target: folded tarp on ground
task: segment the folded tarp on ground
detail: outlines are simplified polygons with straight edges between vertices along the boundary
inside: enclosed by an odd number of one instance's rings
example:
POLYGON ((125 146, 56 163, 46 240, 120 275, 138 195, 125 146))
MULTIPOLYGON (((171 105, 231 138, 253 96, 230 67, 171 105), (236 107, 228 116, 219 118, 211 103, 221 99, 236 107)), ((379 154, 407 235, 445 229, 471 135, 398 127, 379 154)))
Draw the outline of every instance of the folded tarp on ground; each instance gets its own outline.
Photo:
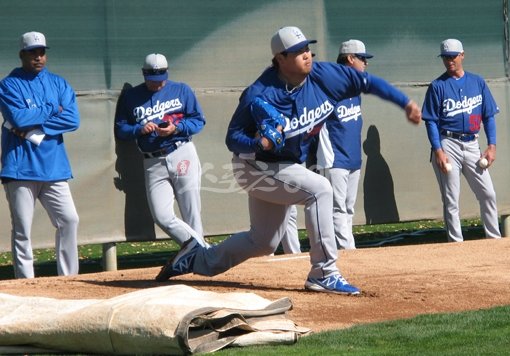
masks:
POLYGON ((213 352, 228 346, 240 346, 295 343, 301 335, 311 332, 308 328, 299 327, 287 317, 286 312, 293 308, 290 299, 283 298, 273 302, 251 293, 218 293, 198 290, 184 285, 174 285, 141 290, 104 300, 67 300, 38 297, 21 297, 0 293, 0 354, 39 352, 43 349, 64 352, 110 354, 177 354, 213 352))

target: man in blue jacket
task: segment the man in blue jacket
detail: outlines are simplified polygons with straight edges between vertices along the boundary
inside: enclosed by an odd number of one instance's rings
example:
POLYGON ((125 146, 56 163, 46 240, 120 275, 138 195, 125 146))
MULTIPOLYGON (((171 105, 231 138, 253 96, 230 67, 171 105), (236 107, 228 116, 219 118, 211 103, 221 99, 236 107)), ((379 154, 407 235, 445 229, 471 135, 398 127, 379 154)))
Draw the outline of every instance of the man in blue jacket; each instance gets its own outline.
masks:
POLYGON ((16 68, 0 82, 0 106, 3 117, 1 148, 1 168, 0 177, 9 203, 12 225, 11 239, 15 278, 33 278, 34 274, 31 241, 31 229, 36 198, 47 212, 52 223, 56 229, 56 255, 58 275, 71 275, 78 274, 79 267, 77 245, 77 232, 79 219, 67 180, 72 178, 71 167, 64 147, 63 134, 76 130, 79 126, 80 119, 74 91, 63 78, 48 71, 45 67, 47 61, 45 36, 38 32, 27 32, 21 36, 19 56, 22 64, 21 68, 16 68))

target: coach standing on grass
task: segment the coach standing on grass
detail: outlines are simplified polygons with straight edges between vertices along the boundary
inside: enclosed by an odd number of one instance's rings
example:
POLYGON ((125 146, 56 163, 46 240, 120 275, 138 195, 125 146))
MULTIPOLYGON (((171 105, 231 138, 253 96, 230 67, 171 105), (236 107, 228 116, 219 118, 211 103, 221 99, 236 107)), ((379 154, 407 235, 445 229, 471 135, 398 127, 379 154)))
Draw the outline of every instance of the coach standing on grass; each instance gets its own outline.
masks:
POLYGON ((443 209, 448 241, 455 242, 463 241, 459 211, 460 175, 464 175, 479 203, 486 236, 490 238, 500 238, 495 190, 488 169, 496 158, 496 129, 495 116, 499 111, 486 82, 479 76, 463 70, 464 52, 462 43, 456 39, 447 39, 440 44, 440 53, 446 72, 431 83, 426 94, 423 106, 423 118, 426 123, 428 137, 432 147, 431 162, 439 184, 443 203, 443 209), (478 134, 482 123, 487 137, 488 146, 482 154, 478 141, 478 134), (487 166, 480 163, 483 159, 487 160, 487 166))
POLYGON ((201 215, 200 185, 201 181, 201 165, 192 137, 201 132, 205 124, 205 117, 196 96, 187 84, 168 80, 168 63, 166 57, 158 52, 146 55, 142 70, 144 82, 126 91, 119 99, 118 111, 115 117, 115 135, 122 140, 136 140, 139 150, 143 153, 145 181, 147 198, 152 216, 157 225, 170 237, 180 245, 192 237, 196 237, 205 245, 201 215), (174 201, 177 201, 182 217, 182 221, 174 212, 174 201))
POLYGON ((184 245, 179 253, 163 267, 156 279, 162 281, 174 276, 192 272, 203 275, 211 276, 224 272, 247 259, 272 253, 280 242, 287 226, 291 205, 296 204, 305 206, 305 217, 310 245, 310 259, 312 266, 305 283, 305 288, 313 291, 340 294, 359 294, 360 290, 346 281, 337 267, 337 251, 332 217, 333 205, 333 195, 331 185, 326 178, 307 169, 301 164, 306 160, 311 138, 317 133, 320 126, 333 111, 336 103, 343 99, 358 95, 362 92, 371 93, 390 101, 405 109, 408 120, 416 124, 420 122, 421 112, 417 104, 384 80, 345 66, 324 62, 313 62, 309 44, 317 41, 309 41, 298 27, 289 26, 279 29, 272 38, 271 45, 273 66, 266 69, 258 79, 244 91, 228 128, 226 140, 227 146, 233 153, 233 169, 237 182, 248 192, 251 230, 233 235, 217 245, 209 247, 201 247, 198 241, 191 239, 184 245), (266 116, 260 105, 269 105, 276 113, 267 110, 266 116))
POLYGON ((78 129, 80 119, 74 91, 63 78, 48 71, 45 67, 47 61, 45 36, 38 32, 29 32, 22 35, 19 56, 23 67, 14 69, 9 75, 0 82, 0 106, 5 121, 2 126, 1 155, 2 168, 0 175, 9 205, 12 224, 11 240, 15 278, 33 278, 34 274, 31 241, 31 230, 36 198, 40 201, 56 229, 55 242, 58 275, 73 275, 78 273, 79 267, 77 244, 77 232, 79 219, 67 180, 72 178, 71 167, 64 147, 63 134, 78 129))

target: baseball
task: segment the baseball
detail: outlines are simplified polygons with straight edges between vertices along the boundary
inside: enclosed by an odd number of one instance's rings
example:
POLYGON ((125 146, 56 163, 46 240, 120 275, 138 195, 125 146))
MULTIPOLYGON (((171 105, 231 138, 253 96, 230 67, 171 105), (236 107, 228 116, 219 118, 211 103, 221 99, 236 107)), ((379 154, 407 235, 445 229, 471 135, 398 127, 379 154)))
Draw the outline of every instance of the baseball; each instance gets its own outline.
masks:
POLYGON ((479 167, 483 169, 487 168, 488 166, 488 160, 485 158, 483 158, 479 160, 479 167))
POLYGON ((450 172, 452 169, 452 165, 450 163, 446 163, 445 166, 447 172, 450 172))

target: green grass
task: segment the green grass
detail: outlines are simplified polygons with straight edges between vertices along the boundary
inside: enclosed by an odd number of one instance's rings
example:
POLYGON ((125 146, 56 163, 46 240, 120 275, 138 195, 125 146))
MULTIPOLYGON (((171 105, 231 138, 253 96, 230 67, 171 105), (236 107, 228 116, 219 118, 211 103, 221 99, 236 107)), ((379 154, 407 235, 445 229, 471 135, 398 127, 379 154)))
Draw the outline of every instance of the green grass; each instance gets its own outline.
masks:
MULTIPOLYGON (((446 234, 442 221, 432 220, 421 220, 399 223, 371 225, 359 225, 353 227, 353 232, 355 236, 357 248, 369 248, 373 247, 407 245, 429 243, 447 243, 446 234)), ((461 221, 464 239, 471 240, 483 238, 485 235, 480 219, 466 219, 461 221)), ((309 248, 309 243, 306 235, 306 231, 302 230, 300 233, 300 238, 302 250, 306 252, 309 248)), ((276 253, 284 253, 281 249, 276 253)))
POLYGON ((324 332, 301 338, 295 345, 267 346, 223 349, 215 354, 223 356, 232 355, 390 355, 460 355, 464 356, 473 355, 510 355, 510 306, 478 311, 448 314, 423 315, 410 319, 354 326, 348 329, 324 332))
MULTIPOLYGON (((117 244, 117 251, 118 269, 140 268, 149 267, 162 266, 172 254, 178 251, 178 245, 172 241, 163 241, 137 242, 126 242, 117 244)), ((92 244, 88 245, 79 246, 80 274, 94 273, 103 271, 102 254, 102 244, 92 244)), ((34 251, 34 272, 37 277, 50 276, 56 276, 56 261, 54 249, 39 249, 34 251)), ((0 279, 13 279, 12 257, 10 253, 0 253, 0 279)))
MULTIPOLYGON (((422 220, 402 223, 371 225, 360 225, 353 228, 358 248, 365 248, 426 243, 446 243, 446 235, 441 221, 431 220, 422 220)), ((162 241, 134 242, 117 243, 117 264, 119 269, 154 267, 163 265, 169 257, 178 250, 178 245, 170 240, 162 241)), ((80 266, 80 274, 98 272, 103 271, 102 256, 102 244, 97 244, 79 246, 80 266)), ((34 253, 34 268, 36 276, 56 276, 55 249, 36 249, 34 253)), ((484 233, 479 219, 462 220, 463 232, 466 240, 482 238, 484 233)), ((0 253, 0 279, 13 279, 12 258, 11 253, 0 253)), ((303 253, 309 250, 309 243, 305 230, 300 230, 299 235, 303 253)), ((222 241, 226 236, 212 236, 207 238, 208 242, 215 243, 222 241)), ((280 254, 284 252, 280 247, 275 254, 280 254)))

